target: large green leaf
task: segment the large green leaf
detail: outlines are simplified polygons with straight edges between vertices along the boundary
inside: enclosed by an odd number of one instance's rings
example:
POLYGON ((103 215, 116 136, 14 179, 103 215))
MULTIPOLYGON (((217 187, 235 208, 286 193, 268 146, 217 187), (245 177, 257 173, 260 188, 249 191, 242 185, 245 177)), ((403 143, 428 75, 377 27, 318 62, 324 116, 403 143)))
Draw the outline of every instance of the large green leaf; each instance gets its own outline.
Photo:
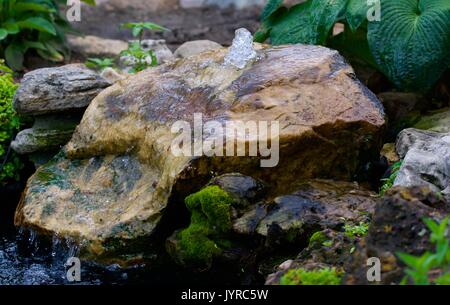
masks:
POLYGON ((5 39, 8 35, 8 31, 6 29, 0 28, 0 40, 1 40, 5 39))
POLYGON ((426 91, 438 80, 446 69, 450 61, 450 0, 381 0, 381 22, 369 22, 368 29, 368 39, 370 48, 378 65, 396 86, 406 90, 421 91, 426 91))
POLYGON ((262 12, 261 15, 260 19, 263 20, 264 20, 269 17, 281 7, 283 3, 283 0, 269 0, 262 12))
POLYGON ((293 43, 318 44, 325 44, 327 38, 330 32, 339 16, 345 9, 348 0, 309 0, 309 1, 293 6, 287 13, 280 17, 280 21, 274 25, 270 33, 271 42, 275 45, 293 43))
POLYGON ((5 58, 8 65, 10 67, 14 70, 20 70, 23 68, 24 52, 23 48, 21 45, 12 43, 5 50, 5 58))
POLYGON ((369 8, 368 3, 367 5, 367 0, 348 0, 348 2, 345 16, 348 24, 350 28, 352 31, 356 31, 367 18, 367 12, 369 8))
POLYGON ((23 29, 34 29, 43 32, 48 33, 52 35, 56 35, 56 30, 53 24, 49 21, 41 17, 32 17, 25 20, 21 21, 18 22, 19 27, 23 29))

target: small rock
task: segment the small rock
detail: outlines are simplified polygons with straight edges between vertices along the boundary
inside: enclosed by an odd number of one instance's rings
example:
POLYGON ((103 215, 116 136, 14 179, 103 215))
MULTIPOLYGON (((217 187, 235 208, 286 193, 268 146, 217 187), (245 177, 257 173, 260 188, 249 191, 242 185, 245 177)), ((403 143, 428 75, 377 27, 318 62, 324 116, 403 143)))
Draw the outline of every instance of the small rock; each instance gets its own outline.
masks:
POLYGON ((411 112, 415 110, 422 110, 426 107, 427 103, 423 96, 415 93, 393 92, 383 92, 383 93, 376 94, 383 104, 387 115, 390 120, 395 121, 407 116, 411 112))
POLYGON ((38 115, 72 110, 86 108, 93 99, 105 88, 112 84, 81 64, 71 64, 60 67, 38 69, 24 75, 20 85, 14 97, 13 106, 17 113, 24 115, 38 115))
POLYGON ((381 156, 386 158, 386 161, 387 159, 389 165, 391 165, 399 161, 400 161, 400 159, 396 152, 395 147, 395 143, 385 143, 380 153, 381 156))
POLYGON ((22 131, 18 133, 15 139, 11 144, 13 150, 20 154, 29 154, 37 152, 43 152, 53 150, 59 148, 67 143, 71 138, 74 131, 80 120, 80 116, 72 115, 45 115, 36 117, 33 127, 22 131))
POLYGON ((111 83, 115 83, 126 78, 126 76, 114 69, 110 67, 106 67, 101 73, 100 76, 102 77, 111 83))
POLYGON ((180 0, 180 4, 181 8, 199 8, 207 6, 217 6, 221 8, 226 8, 234 5, 237 9, 241 9, 252 6, 264 6, 267 0, 180 0))
POLYGON ((414 128, 432 131, 444 133, 450 133, 450 108, 445 108, 440 110, 433 112, 428 115, 421 117, 419 121, 414 125, 414 128))
POLYGON ((219 44, 213 41, 207 40, 197 40, 195 41, 190 41, 183 44, 174 52, 174 56, 178 58, 185 58, 208 51, 221 48, 223 47, 219 44))
POLYGON ((396 145, 396 149, 400 158, 404 159, 394 184, 407 187, 412 186, 427 186, 437 192, 446 191, 450 190, 450 133, 440 133, 415 129, 405 129, 399 134, 396 145))
POLYGON ((119 40, 107 39, 95 36, 88 35, 83 37, 77 36, 70 36, 68 39, 68 43, 70 47, 73 51, 81 54, 86 57, 116 57, 120 55, 120 52, 128 48, 128 43, 124 41, 119 40))

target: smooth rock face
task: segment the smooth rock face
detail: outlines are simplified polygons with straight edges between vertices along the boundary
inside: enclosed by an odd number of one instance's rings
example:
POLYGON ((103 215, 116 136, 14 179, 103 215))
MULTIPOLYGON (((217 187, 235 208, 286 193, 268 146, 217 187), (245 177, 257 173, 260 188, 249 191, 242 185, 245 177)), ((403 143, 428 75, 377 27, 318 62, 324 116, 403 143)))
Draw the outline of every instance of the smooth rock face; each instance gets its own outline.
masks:
POLYGON ((307 240, 316 231, 327 229, 337 229, 346 223, 354 225, 368 221, 368 217, 373 211, 378 199, 376 195, 359 187, 356 183, 339 182, 324 180, 313 180, 299 185, 297 191, 291 194, 276 197, 271 204, 258 204, 233 223, 233 229, 240 234, 257 234, 267 237, 270 242, 274 241, 278 243, 286 239, 290 242, 307 240))
POLYGON ((120 52, 128 48, 128 43, 124 41, 111 39, 107 39, 95 36, 87 35, 83 37, 77 36, 68 36, 68 43, 70 47, 73 51, 81 54, 87 57, 114 57, 119 56, 120 52))
POLYGON ((110 85, 110 83, 83 65, 79 64, 72 64, 55 68, 48 68, 38 69, 25 74, 17 91, 14 97, 13 104, 14 109, 20 114, 27 115, 38 115, 65 111, 84 108, 88 106, 92 99, 98 95, 102 90, 110 85))
POLYGON ((397 257, 398 251, 414 255, 421 255, 427 251, 434 251, 435 246, 429 243, 430 233, 423 222, 423 218, 432 218, 436 220, 442 220, 450 211, 449 202, 427 187, 396 187, 388 191, 382 202, 377 205, 374 214, 367 236, 358 245, 354 253, 345 264, 346 276, 344 280, 346 284, 358 284, 362 285, 373 284, 398 284, 404 276, 404 265, 397 257), (378 257, 381 262, 381 282, 368 282, 367 275, 367 260, 371 257, 378 257))
POLYGON ((404 159, 395 181, 393 185, 407 186, 427 186, 437 192, 443 192, 450 195, 450 133, 441 133, 412 129, 405 129, 399 134, 396 145, 397 152, 401 159, 404 159))
POLYGON ((195 41, 190 41, 183 44, 174 52, 174 56, 177 58, 185 58, 202 53, 203 52, 209 51, 221 48, 223 47, 219 44, 213 41, 207 40, 197 40, 195 41))
MULTIPOLYGON (((275 193, 287 194, 293 190, 292 180, 320 177, 350 179, 368 151, 378 150, 380 143, 380 136, 385 122, 382 107, 376 97, 355 78, 352 70, 336 51, 316 46, 297 45, 271 48, 255 44, 259 59, 243 69, 223 65, 226 49, 212 51, 147 70, 116 83, 99 94, 89 106, 71 141, 65 148, 65 156, 61 156, 50 165, 42 167, 29 181, 28 188, 16 213, 16 224, 33 227, 41 232, 62 234, 86 241, 86 255, 110 255, 120 245, 126 250, 127 242, 151 236, 170 198, 181 198, 199 189, 214 175, 239 171, 243 174, 268 182, 275 193), (278 166, 271 168, 261 168, 260 160, 267 157, 206 157, 176 156, 171 153, 171 145, 177 134, 171 132, 173 122, 183 120, 192 124, 194 113, 202 113, 205 120, 216 120, 223 124, 232 120, 280 121, 280 152, 278 166)), ((238 143, 252 144, 256 138, 239 138, 238 143)), ((273 143, 276 139, 272 136, 267 139, 273 143)))
POLYGON ((76 126, 81 121, 81 115, 59 114, 54 115, 45 115, 36 117, 33 127, 28 129, 23 130, 18 133, 15 139, 11 144, 13 150, 20 154, 28 154, 38 152, 42 152, 60 148, 68 142, 71 138, 76 126))

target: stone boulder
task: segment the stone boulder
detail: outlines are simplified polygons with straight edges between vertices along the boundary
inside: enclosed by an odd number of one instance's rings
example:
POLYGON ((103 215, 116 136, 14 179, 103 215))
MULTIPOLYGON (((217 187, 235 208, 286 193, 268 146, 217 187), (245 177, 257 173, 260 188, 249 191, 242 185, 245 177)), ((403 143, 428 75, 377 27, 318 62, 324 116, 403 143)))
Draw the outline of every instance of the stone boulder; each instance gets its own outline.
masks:
MULTIPOLYGON (((41 168, 31 178, 16 215, 16 225, 33 227, 40 233, 66 235, 84 242, 85 255, 99 259, 113 255, 118 248, 126 252, 130 242, 147 238, 153 234, 170 200, 174 198, 183 198, 204 186, 212 176, 237 171, 268 183, 274 193, 287 194, 294 190, 291 181, 316 177, 350 179, 360 165, 373 156, 368 152, 379 151, 385 122, 383 108, 375 96, 356 79, 352 69, 337 52, 323 47, 302 45, 271 47, 264 45, 255 45, 258 57, 242 69, 223 64, 228 49, 219 49, 149 69, 121 81, 103 91, 92 101, 72 139, 61 154, 50 164, 41 168), (223 156, 211 154, 213 147, 206 147, 202 155, 196 156, 175 154, 173 143, 179 138, 181 130, 173 132, 173 124, 181 120, 187 130, 199 112, 208 123, 212 120, 222 126, 233 121, 268 123, 271 127, 279 125, 279 132, 260 132, 264 143, 274 144, 271 156, 259 149, 256 156, 223 156), (279 159, 270 167, 268 158, 279 159), (279 157, 276 147, 279 142, 279 157)), ((237 135, 237 141, 226 132, 226 141, 233 148, 257 143, 258 136, 244 132, 237 135)), ((221 136, 205 129, 202 139, 218 140, 221 136)), ((266 229, 262 224, 260 230, 263 235, 266 229)))
POLYGON ((207 40, 197 40, 195 41, 190 41, 183 44, 174 52, 174 56, 178 58, 185 58, 202 53, 202 52, 209 51, 221 48, 223 47, 219 44, 213 41, 207 40))
POLYGON ((432 131, 444 133, 450 133, 450 108, 444 108, 433 112, 421 117, 417 123, 412 127, 419 129, 432 131))
POLYGON ((415 129, 405 129, 399 135, 396 144, 396 151, 403 162, 396 179, 393 185, 407 186, 427 186, 436 192, 442 192, 450 196, 450 133, 440 133, 415 129))
POLYGON ((15 95, 13 101, 13 106, 17 113, 24 115, 38 115, 86 108, 93 99, 105 88, 111 85, 110 83, 91 70, 80 64, 72 64, 54 68, 44 68, 35 70, 25 74, 15 95))

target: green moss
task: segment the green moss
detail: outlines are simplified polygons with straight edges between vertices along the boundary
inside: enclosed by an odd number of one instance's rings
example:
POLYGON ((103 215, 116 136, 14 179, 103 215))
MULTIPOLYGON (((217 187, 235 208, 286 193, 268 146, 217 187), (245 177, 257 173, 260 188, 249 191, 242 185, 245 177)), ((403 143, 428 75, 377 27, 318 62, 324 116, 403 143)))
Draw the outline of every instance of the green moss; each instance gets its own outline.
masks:
POLYGON ((178 235, 180 249, 181 261, 186 264, 191 263, 210 266, 213 258, 221 252, 221 247, 226 247, 231 244, 224 236, 231 230, 231 205, 233 201, 232 197, 218 186, 210 186, 187 197, 185 201, 187 207, 191 213, 191 222, 189 227, 181 231, 178 235))
POLYGON ((282 276, 280 280, 280 285, 338 285, 341 283, 341 279, 344 273, 335 269, 337 268, 325 268, 316 270, 308 271, 304 269, 300 268, 298 269, 292 269, 282 276))

